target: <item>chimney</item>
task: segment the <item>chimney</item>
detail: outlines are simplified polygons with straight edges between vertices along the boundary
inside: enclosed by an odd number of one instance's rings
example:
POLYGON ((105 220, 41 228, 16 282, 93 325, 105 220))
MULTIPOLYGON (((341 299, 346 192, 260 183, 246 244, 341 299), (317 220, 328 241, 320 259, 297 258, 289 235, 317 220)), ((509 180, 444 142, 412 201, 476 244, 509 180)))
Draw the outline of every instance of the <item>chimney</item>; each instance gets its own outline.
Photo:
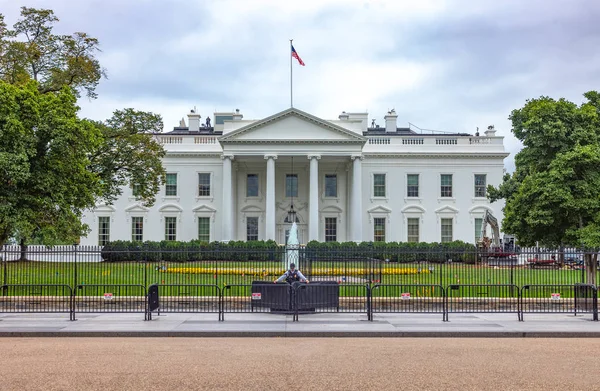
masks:
POLYGON ((194 108, 188 115, 189 132, 190 131, 194 131, 198 132, 200 128, 200 120, 201 116, 200 115, 196 113, 196 108, 194 108))
POLYGON ((349 120, 349 115, 344 111, 339 115, 339 119, 343 121, 345 121, 349 120))
POLYGON ((394 109, 393 109, 387 113, 384 117, 385 121, 385 125, 386 133, 396 133, 397 129, 397 114, 396 114, 394 109))
POLYGON ((239 109, 236 109, 234 114, 233 115, 233 120, 236 121, 241 121, 243 117, 243 115, 241 114, 239 109))
POLYGON ((485 132, 485 136, 488 137, 494 137, 496 132, 494 126, 495 125, 490 125, 485 132))

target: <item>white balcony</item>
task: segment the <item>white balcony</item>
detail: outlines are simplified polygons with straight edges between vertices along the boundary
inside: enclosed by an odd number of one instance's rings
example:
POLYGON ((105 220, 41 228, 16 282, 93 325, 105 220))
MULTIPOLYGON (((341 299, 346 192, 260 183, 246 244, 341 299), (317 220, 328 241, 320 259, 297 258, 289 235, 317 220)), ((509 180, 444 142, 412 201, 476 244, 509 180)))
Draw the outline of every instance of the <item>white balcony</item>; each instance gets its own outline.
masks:
POLYGON ((457 153, 504 153, 503 137, 456 136, 431 135, 417 136, 382 136, 369 136, 364 148, 362 152, 369 153, 390 153, 394 152, 401 153, 442 153, 446 152, 457 153))
POLYGON ((156 140, 162 145, 167 152, 218 152, 223 151, 218 141, 218 136, 206 135, 155 135, 156 140))
MULTIPOLYGON (((503 142, 503 137, 450 136, 435 135, 417 136, 369 136, 363 149, 363 153, 424 153, 428 154, 445 153, 463 153, 474 154, 505 153, 503 142)), ((222 148, 217 136, 211 135, 156 135, 156 140, 161 143, 167 152, 178 153, 186 153, 221 152, 222 148)))

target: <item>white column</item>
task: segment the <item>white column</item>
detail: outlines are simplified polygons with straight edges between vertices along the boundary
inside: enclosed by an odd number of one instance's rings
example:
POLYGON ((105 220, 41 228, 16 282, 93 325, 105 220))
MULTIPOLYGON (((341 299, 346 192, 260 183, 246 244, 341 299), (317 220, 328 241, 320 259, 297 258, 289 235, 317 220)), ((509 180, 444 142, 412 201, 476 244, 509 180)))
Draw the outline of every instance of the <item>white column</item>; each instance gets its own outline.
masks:
POLYGON ((234 216, 233 209, 232 173, 232 165, 233 155, 222 155, 223 165, 223 193, 222 213, 223 217, 222 222, 222 241, 228 242, 233 239, 233 228, 234 224, 233 217, 234 216))
POLYGON ((362 196, 362 164, 361 164, 363 157, 359 155, 350 157, 353 161, 353 177, 352 186, 351 209, 351 237, 352 241, 359 242, 363 241, 362 233, 363 219, 362 196))
POLYGON ((265 237, 266 240, 275 240, 276 227, 275 220, 276 222, 275 215, 275 159, 277 159, 277 155, 266 155, 263 157, 267 160, 266 191, 266 214, 265 237))
POLYGON ((320 155, 309 155, 308 158, 310 161, 310 173, 309 196, 309 241, 315 240, 319 240, 319 213, 318 190, 319 179, 318 168, 318 160, 320 159, 320 155))

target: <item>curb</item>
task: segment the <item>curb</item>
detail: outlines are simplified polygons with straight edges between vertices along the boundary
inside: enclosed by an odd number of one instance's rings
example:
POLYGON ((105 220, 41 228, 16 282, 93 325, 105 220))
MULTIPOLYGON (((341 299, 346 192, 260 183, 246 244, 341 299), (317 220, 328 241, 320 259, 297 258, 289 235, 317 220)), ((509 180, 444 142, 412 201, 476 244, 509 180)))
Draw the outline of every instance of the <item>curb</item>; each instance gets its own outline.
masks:
POLYGON ((217 331, 213 332, 207 331, 181 331, 177 332, 169 331, 144 332, 122 331, 8 331, 0 331, 0 338, 33 338, 52 337, 75 338, 79 337, 94 338, 172 338, 176 337, 195 338, 283 338, 287 337, 300 338, 600 338, 600 332, 538 332, 534 331, 528 332, 513 331, 501 332, 473 332, 469 331, 443 332, 331 332, 277 332, 233 331, 229 332, 217 331))

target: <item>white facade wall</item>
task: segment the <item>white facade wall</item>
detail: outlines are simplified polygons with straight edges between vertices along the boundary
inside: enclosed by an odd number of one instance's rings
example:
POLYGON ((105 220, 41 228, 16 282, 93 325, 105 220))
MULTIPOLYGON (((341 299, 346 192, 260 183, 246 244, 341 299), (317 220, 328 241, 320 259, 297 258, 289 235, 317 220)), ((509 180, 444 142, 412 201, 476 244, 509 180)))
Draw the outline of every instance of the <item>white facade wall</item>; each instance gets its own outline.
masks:
POLYGON ((244 121, 242 125, 225 123, 229 131, 222 136, 208 135, 156 135, 167 151, 164 166, 167 172, 177 174, 177 196, 167 197, 163 185, 153 208, 143 208, 135 199, 130 188, 123 189, 123 194, 112 206, 100 205, 94 210, 87 212, 83 219, 92 230, 80 243, 97 246, 99 237, 99 217, 110 217, 110 240, 132 240, 132 217, 144 217, 144 240, 156 241, 165 240, 165 217, 177 217, 177 240, 188 241, 198 238, 198 217, 210 217, 210 241, 222 241, 224 227, 229 227, 234 240, 246 240, 246 218, 257 217, 259 222, 259 240, 266 240, 267 188, 266 155, 275 155, 275 241, 285 243, 285 232, 289 227, 285 220, 291 201, 285 194, 285 176, 293 173, 298 175, 298 197, 292 200, 298 215, 300 240, 304 244, 309 240, 310 182, 309 156, 318 154, 318 239, 325 241, 325 218, 337 218, 337 241, 351 241, 353 219, 362 220, 362 240, 369 241, 374 239, 374 218, 386 218, 385 241, 407 241, 407 218, 419 218, 419 240, 426 242, 441 242, 441 218, 452 218, 454 240, 475 242, 475 220, 489 210, 501 221, 503 204, 499 202, 492 204, 485 198, 475 198, 474 174, 485 174, 487 183, 497 186, 502 181, 505 153, 501 137, 445 136, 362 136, 357 130, 357 122, 351 118, 345 131, 341 120, 327 122, 292 108, 262 121, 244 121), (362 178, 360 198, 361 209, 353 218, 352 203, 352 183, 354 179, 352 156, 360 156, 362 178), (223 194, 223 153, 233 157, 232 172, 232 194, 223 194), (198 197, 198 173, 209 173, 211 178, 211 196, 198 197), (375 197, 373 193, 373 174, 386 174, 386 197, 375 197), (259 196, 246 197, 246 174, 259 174, 259 196), (453 181, 452 197, 440 197, 440 174, 451 174, 453 181), (419 174, 419 197, 407 197, 407 174, 419 174), (337 175, 337 197, 325 197, 325 177, 328 173, 337 175), (224 221, 223 205, 234 205, 231 221, 224 221))

